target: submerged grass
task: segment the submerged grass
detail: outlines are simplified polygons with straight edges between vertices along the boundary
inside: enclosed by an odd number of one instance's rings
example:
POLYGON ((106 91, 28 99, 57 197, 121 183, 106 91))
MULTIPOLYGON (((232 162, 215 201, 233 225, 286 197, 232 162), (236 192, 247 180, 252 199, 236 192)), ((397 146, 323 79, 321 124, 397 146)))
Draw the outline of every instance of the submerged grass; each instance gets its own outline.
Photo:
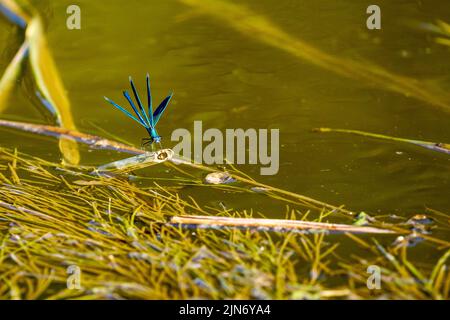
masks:
MULTIPOLYGON (((12 90, 17 84, 17 80, 21 74, 21 68, 28 57, 36 86, 38 90, 36 93, 45 108, 53 114, 58 125, 69 130, 77 130, 73 117, 70 103, 60 76, 53 58, 49 49, 43 28, 43 23, 39 15, 27 0, 0 0, 0 13, 2 13, 13 23, 24 29, 25 33, 25 38, 20 48, 11 62, 0 80, 0 113, 2 113, 6 105, 6 101, 12 90)), ((79 163, 80 159, 79 149, 76 142, 62 138, 59 142, 59 147, 66 161, 73 164, 79 163)))
MULTIPOLYGON (((347 255, 350 249, 340 250, 339 243, 346 236, 323 233, 269 232, 248 229, 226 228, 217 229, 185 228, 167 223, 173 216, 200 215, 250 218, 259 213, 227 209, 216 209, 198 204, 196 200, 183 194, 183 185, 188 179, 162 178, 147 187, 139 186, 127 174, 108 177, 91 173, 94 168, 63 165, 0 148, 0 299, 116 299, 129 298, 150 299, 223 298, 242 299, 392 298, 447 298, 450 279, 448 268, 448 251, 433 265, 414 266, 406 258, 407 248, 397 250, 378 243, 374 244, 365 236, 348 235, 354 240, 355 248, 363 247, 368 256, 363 259, 347 255), (368 264, 377 264, 383 272, 382 290, 369 290, 366 285, 368 264), (68 289, 74 265, 81 270, 80 289, 68 289)), ((332 214, 325 210, 318 216, 301 213, 291 204, 288 214, 289 219, 314 219, 318 221, 331 218, 332 214)), ((376 240, 384 244, 392 241, 392 236, 379 235, 376 240)), ((208 185, 212 189, 224 187, 208 185)))
MULTIPOLYGON (((249 186, 263 190, 263 194, 279 202, 282 209, 289 204, 286 216, 292 220, 313 220, 315 224, 326 223, 338 213, 343 213, 346 219, 353 219, 353 212, 278 188, 259 183, 230 165, 229 172, 241 185, 205 185, 199 175, 192 171, 211 172, 215 169, 189 163, 183 168, 168 162, 169 170, 183 176, 147 178, 121 173, 105 175, 97 173, 96 168, 54 163, 0 147, 0 299, 120 299, 124 298, 163 299, 207 298, 216 299, 311 299, 326 298, 448 299, 450 284, 448 261, 450 255, 448 239, 435 238, 428 234, 413 235, 424 239, 429 250, 441 254, 434 264, 413 262, 407 257, 411 249, 397 240, 410 237, 405 226, 388 224, 377 218, 374 227, 384 227, 402 234, 392 245, 395 235, 363 235, 345 234, 355 242, 342 249, 340 245, 346 235, 321 232, 277 232, 258 229, 230 227, 224 228, 201 228, 173 222, 202 217, 219 216, 223 220, 242 223, 241 218, 260 223, 254 216, 263 214, 252 209, 238 211, 223 207, 219 209, 203 205, 183 192, 185 188, 194 186, 221 192, 235 192, 245 197, 254 192, 249 186), (369 290, 367 267, 377 265, 382 271, 381 289, 369 290), (73 288, 74 272, 80 268, 80 287, 73 288), (138 184, 146 178, 150 184, 144 186, 138 184), (354 250, 359 254, 348 254, 354 250)), ((29 55, 34 78, 45 102, 57 109, 58 121, 64 128, 27 124, 1 120, 1 125, 60 137, 62 151, 69 163, 78 163, 79 155, 74 141, 85 143, 92 147, 105 148, 136 154, 142 153, 135 148, 76 131, 71 116, 70 105, 44 38, 41 21, 26 1, 0 0, 0 8, 13 22, 26 29, 25 41, 0 82, 4 100, 20 73, 21 62, 29 55)), ((235 29, 264 43, 281 49, 299 58, 339 74, 417 98, 448 110, 448 95, 430 90, 412 79, 392 74, 378 66, 333 57, 286 33, 267 19, 239 5, 217 0, 179 0, 195 9, 220 19, 235 29)), ((448 231, 448 215, 439 213, 443 218, 440 227, 448 231)))
MULTIPOLYGON (((190 7, 195 13, 208 15, 221 21, 241 33, 264 44, 277 48, 286 52, 297 58, 351 79, 420 100, 426 103, 439 107, 448 112, 450 111, 450 96, 445 90, 405 76, 395 74, 383 68, 368 61, 356 61, 331 55, 288 33, 274 23, 269 18, 255 12, 243 5, 224 0, 179 0, 179 2, 190 7)), ((195 16, 191 13, 188 17, 195 16)))
POLYGON ((445 22, 441 20, 437 20, 435 24, 422 22, 413 24, 413 27, 429 33, 434 36, 434 39, 436 43, 447 46, 450 46, 450 24, 445 22))
POLYGON ((448 143, 437 142, 433 142, 417 140, 395 137, 379 134, 373 133, 357 130, 341 129, 323 128, 316 128, 312 131, 323 133, 344 133, 363 136, 373 138, 393 141, 412 144, 429 149, 435 151, 450 154, 450 144, 448 143))

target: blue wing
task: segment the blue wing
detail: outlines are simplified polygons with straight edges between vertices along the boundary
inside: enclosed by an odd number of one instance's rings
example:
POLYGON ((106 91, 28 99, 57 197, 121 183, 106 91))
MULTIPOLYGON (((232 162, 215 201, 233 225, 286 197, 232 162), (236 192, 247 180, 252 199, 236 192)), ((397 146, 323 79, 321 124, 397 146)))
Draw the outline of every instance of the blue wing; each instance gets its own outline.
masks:
POLYGON ((126 115, 140 124, 145 127, 147 126, 142 122, 139 120, 128 111, 122 107, 117 104, 116 103, 105 96, 105 100, 115 107, 121 111, 126 115))
POLYGON ((172 93, 164 99, 158 107, 153 114, 154 122, 155 127, 160 118, 162 114, 165 110, 169 103, 173 95, 173 93, 172 93))
POLYGON ((143 114, 146 121, 143 122, 146 122, 150 127, 152 126, 148 116, 143 107, 137 91, 132 79, 130 75, 129 79, 132 89, 133 93, 138 105, 141 114, 143 114))
POLYGON ((127 91, 123 91, 123 94, 128 101, 131 106, 136 114, 140 120, 141 125, 142 125, 147 128, 148 128, 148 125, 134 104, 128 92, 127 91))
POLYGON ((150 117, 150 124, 153 129, 155 124, 154 121, 152 105, 152 100, 150 86, 150 81, 148 72, 146 77, 147 91, 148 109, 148 113, 150 117))

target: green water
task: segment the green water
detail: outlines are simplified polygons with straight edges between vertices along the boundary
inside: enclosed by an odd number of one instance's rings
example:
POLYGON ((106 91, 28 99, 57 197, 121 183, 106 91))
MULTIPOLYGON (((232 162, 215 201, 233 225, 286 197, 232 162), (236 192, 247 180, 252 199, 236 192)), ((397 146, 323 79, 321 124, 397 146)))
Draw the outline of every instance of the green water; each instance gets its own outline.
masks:
MULTIPOLYGON (((48 41, 69 97, 77 126, 83 132, 105 135, 99 127, 138 146, 145 131, 103 100, 104 94, 119 103, 126 104, 120 90, 128 89, 128 76, 132 75, 143 93, 146 72, 151 74, 154 101, 161 101, 171 89, 176 94, 158 126, 165 147, 171 147, 170 133, 177 128, 193 129, 193 120, 202 120, 204 128, 280 128, 280 165, 278 174, 271 176, 259 176, 260 166, 244 165, 238 167, 262 182, 337 205, 344 204, 352 210, 408 216, 423 212, 426 207, 448 212, 450 188, 449 156, 406 144, 395 143, 350 135, 312 133, 311 129, 317 127, 347 128, 408 138, 450 143, 449 114, 425 102, 335 74, 236 31, 213 17, 198 14, 185 18, 190 9, 176 1, 108 1, 76 1, 81 9, 81 30, 67 30, 66 25, 66 9, 73 1, 33 1, 46 23, 48 41)), ((332 55, 358 60, 365 59, 377 64, 393 73, 406 76, 442 87, 448 92, 450 87, 450 48, 435 43, 432 36, 410 27, 409 23, 450 21, 450 6, 447 0, 423 2, 399 1, 377 1, 382 10, 382 30, 369 31, 366 27, 366 9, 371 1, 294 1, 246 0, 236 2, 247 6, 276 24, 288 33, 332 55)), ((49 117, 36 100, 30 70, 26 70, 2 118, 48 124, 49 117)), ((56 140, 1 128, 0 144, 52 160, 60 159, 56 140)), ((271 217, 284 217, 284 211, 263 198, 218 194, 216 198, 207 198, 212 204, 222 202, 228 207, 239 209, 253 208, 271 217)), ((0 66, 3 71, 20 44, 23 33, 2 17, 0 21, 0 66)), ((82 146, 82 164, 100 165, 127 156, 112 152, 91 151, 82 146)), ((200 198, 202 190, 194 190, 200 198)))

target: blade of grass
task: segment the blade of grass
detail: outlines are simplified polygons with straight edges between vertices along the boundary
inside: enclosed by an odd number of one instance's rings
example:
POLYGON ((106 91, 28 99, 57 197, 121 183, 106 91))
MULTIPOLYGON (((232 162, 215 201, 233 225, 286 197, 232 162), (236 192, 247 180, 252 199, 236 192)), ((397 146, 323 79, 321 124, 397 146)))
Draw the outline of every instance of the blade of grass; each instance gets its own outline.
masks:
MULTIPOLYGON (((31 66, 36 84, 45 102, 45 106, 50 108, 56 118, 58 124, 64 128, 75 131, 76 127, 72 115, 70 104, 56 66, 50 52, 43 30, 42 21, 34 8, 26 1, 19 2, 11 0, 1 0, 0 5, 0 10, 13 22, 25 29, 25 41, 22 46, 23 50, 19 52, 17 58, 12 61, 11 67, 7 69, 7 72, 2 80, 3 84, 7 90, 5 94, 11 89, 11 81, 17 77, 19 63, 23 58, 23 51, 29 52, 29 57, 31 66), (22 9, 26 6, 26 10, 22 9), (31 15, 26 12, 27 10, 31 15)), ((65 160, 72 164, 78 164, 80 159, 79 149, 75 141, 62 138, 58 144, 65 160)), ((0 99, 0 108, 3 105, 0 99)))
POLYGON ((374 138, 400 142, 412 144, 426 148, 431 150, 445 153, 450 154, 450 144, 446 143, 440 143, 424 141, 395 137, 379 134, 372 133, 356 130, 343 129, 321 128, 316 128, 312 131, 323 133, 327 133, 331 132, 352 134, 374 138))
POLYGON ((7 105, 6 103, 10 95, 16 84, 18 78, 22 69, 23 61, 27 56, 29 48, 28 42, 25 41, 21 46, 11 62, 7 67, 0 81, 0 113, 3 113, 7 105))
MULTIPOLYGON (((70 130, 77 130, 72 115, 70 104, 56 66, 51 55, 44 35, 42 23, 40 18, 36 16, 30 22, 26 31, 26 37, 30 45, 30 61, 35 79, 37 85, 43 96, 51 105, 54 109, 58 124, 64 128, 70 130)), ((72 164, 78 164, 80 159, 79 151, 76 142, 64 138, 60 140, 60 148, 66 160, 72 164)))

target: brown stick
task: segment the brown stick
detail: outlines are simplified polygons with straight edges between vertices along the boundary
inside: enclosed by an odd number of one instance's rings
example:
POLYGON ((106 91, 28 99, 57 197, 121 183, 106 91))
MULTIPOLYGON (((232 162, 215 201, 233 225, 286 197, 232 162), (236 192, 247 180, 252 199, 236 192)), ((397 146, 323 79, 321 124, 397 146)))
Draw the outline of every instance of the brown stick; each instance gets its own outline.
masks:
POLYGON ((195 225, 211 227, 217 226, 222 227, 234 227, 257 228, 267 228, 275 231, 282 230, 286 231, 295 230, 320 231, 320 230, 327 231, 341 232, 360 233, 385 234, 394 234, 397 232, 389 230, 371 227, 357 226, 341 224, 324 223, 318 222, 312 222, 297 220, 270 219, 246 218, 219 217, 213 216, 201 216, 196 215, 192 216, 175 216, 170 219, 170 224, 195 225))
POLYGON ((45 125, 34 124, 4 120, 0 120, 0 126, 2 126, 17 129, 42 135, 71 139, 75 140, 81 143, 89 145, 91 148, 111 150, 133 154, 144 154, 143 150, 118 142, 106 139, 98 136, 82 133, 78 131, 66 129, 60 127, 45 125))

